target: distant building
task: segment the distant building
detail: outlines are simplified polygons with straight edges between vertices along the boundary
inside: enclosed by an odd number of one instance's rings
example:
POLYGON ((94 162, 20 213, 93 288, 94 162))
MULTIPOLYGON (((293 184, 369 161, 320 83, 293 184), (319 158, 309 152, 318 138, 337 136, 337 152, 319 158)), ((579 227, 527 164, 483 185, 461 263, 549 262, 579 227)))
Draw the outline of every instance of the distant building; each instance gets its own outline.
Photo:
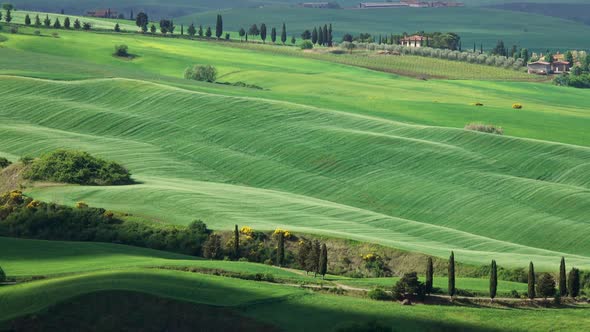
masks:
POLYGON ((308 2, 306 3, 300 3, 299 6, 305 8, 329 8, 331 7, 329 2, 308 2))
POLYGON ((556 73, 561 73, 569 71, 571 69, 571 65, 570 62, 566 61, 554 61, 551 65, 552 72, 558 74, 556 73))
POLYGON ((118 13, 109 9, 103 10, 105 9, 99 9, 101 10, 88 11, 86 15, 87 16, 91 17, 104 18, 116 18, 118 17, 118 13))
POLYGON ((546 75, 553 74, 557 74, 567 72, 571 69, 571 64, 567 61, 558 60, 550 62, 542 61, 538 61, 531 63, 527 65, 529 75, 530 74, 546 75))
POLYGON ((400 45, 408 47, 421 47, 426 46, 427 40, 427 38, 422 36, 416 35, 411 35, 413 36, 408 36, 401 39, 400 41, 400 45))
POLYGON ((364 9, 394 8, 412 7, 413 8, 424 8, 433 7, 437 8, 444 7, 461 7, 465 4, 458 2, 447 2, 441 1, 431 2, 416 0, 403 0, 398 2, 369 2, 359 3, 359 8, 364 9))
POLYGON ((374 9, 383 8, 394 8, 405 7, 409 7, 409 5, 405 3, 399 2, 368 2, 366 3, 361 3, 359 4, 359 8, 367 9, 371 9, 376 8, 374 9))

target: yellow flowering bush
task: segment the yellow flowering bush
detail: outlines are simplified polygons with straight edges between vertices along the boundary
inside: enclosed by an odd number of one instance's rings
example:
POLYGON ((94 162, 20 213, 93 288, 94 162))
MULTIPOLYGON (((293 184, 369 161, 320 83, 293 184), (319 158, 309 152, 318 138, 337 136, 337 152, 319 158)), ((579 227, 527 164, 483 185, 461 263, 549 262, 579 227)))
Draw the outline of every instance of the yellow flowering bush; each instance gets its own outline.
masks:
POLYGON ((515 109, 521 109, 523 108, 522 104, 516 103, 512 105, 512 108, 515 109))
POLYGON ((88 204, 82 201, 78 201, 80 202, 77 202, 75 206, 76 206, 76 208, 80 209, 84 209, 89 207, 88 204))
POLYGON ((111 211, 105 211, 103 215, 107 218, 110 219, 112 219, 114 217, 114 213, 111 211))
POLYGON ((377 260, 378 256, 378 255, 373 253, 369 253, 363 256, 362 255, 362 259, 367 262, 372 262, 377 260))
POLYGON ((32 200, 27 206, 27 208, 31 209, 32 208, 36 208, 40 206, 41 204, 41 202, 37 200, 32 200))
POLYGON ((285 239, 289 239, 293 236, 292 235, 289 231, 280 229, 281 228, 277 228, 274 232, 273 235, 278 235, 282 233, 285 239))

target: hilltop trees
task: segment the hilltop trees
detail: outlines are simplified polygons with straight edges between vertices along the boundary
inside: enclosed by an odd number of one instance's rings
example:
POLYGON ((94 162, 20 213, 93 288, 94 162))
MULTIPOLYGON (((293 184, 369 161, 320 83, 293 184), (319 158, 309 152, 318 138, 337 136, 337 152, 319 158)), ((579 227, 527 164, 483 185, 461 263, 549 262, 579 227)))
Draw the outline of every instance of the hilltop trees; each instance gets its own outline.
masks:
POLYGON ((569 272, 568 279, 568 292, 570 297, 575 298, 580 295, 580 271, 575 268, 571 268, 573 269, 569 272))
POLYGON ((222 16, 218 14, 217 16, 216 23, 216 31, 215 36, 216 34, 217 39, 220 39, 223 34, 223 21, 222 16))
POLYGON ((212 32, 211 27, 207 27, 206 33, 205 34, 206 38, 211 38, 212 34, 212 32))
POLYGON ((29 14, 26 14, 25 19, 25 24, 26 26, 30 26, 31 24, 31 20, 29 14))
POLYGON ((556 285, 555 281, 552 275, 548 273, 543 273, 540 278, 537 287, 538 295, 542 297, 546 300, 547 298, 555 295, 556 293, 555 287, 556 285))
POLYGON ((77 18, 74 22, 74 29, 78 30, 81 29, 81 24, 79 20, 77 18))
POLYGON ((240 28, 239 32, 240 40, 243 41, 243 37, 244 37, 246 33, 244 29, 245 28, 240 28))
MULTIPOLYGON (((69 17, 67 17, 64 19, 64 23, 63 25, 65 29, 70 29, 71 27, 71 22, 69 17)), ((118 27, 118 24, 117 25, 118 27)))
POLYGON ((240 235, 237 223, 235 226, 234 233, 233 249, 233 253, 234 259, 239 259, 240 257, 240 235))
POLYGON ((283 232, 279 232, 277 235, 278 239, 277 252, 277 266, 282 267, 284 263, 285 259, 285 250, 284 243, 285 237, 283 232))
POLYGON ((265 41, 267 37, 267 28, 265 24, 263 22, 260 27, 260 35, 261 39, 265 45, 265 41))
POLYGON ((327 252, 327 248, 325 243, 323 243, 321 247, 320 257, 319 262, 319 273, 322 277, 322 279, 324 279, 327 272, 327 265, 328 261, 327 252))
POLYGON ((193 39, 196 34, 196 32, 197 32, 195 27, 194 24, 191 23, 191 24, 188 29, 187 31, 189 36, 193 39))
POLYGON ((46 17, 43 22, 43 23, 46 28, 50 28, 51 26, 51 20, 47 14, 46 17))
POLYGON ((428 257, 427 264, 426 273, 425 290, 425 294, 430 294, 433 290, 433 280, 434 272, 433 261, 431 257, 428 257))
POLYGON ((287 38, 287 34, 286 27, 285 23, 283 23, 281 33, 281 41, 283 45, 286 43, 287 38))
POLYGON ((274 26, 271 30, 271 41, 274 43, 276 43, 277 37, 277 32, 275 27, 274 26))
POLYGON ((490 277, 490 297, 492 300, 496 297, 497 291, 498 280, 497 279, 497 268, 496 261, 492 260, 491 266, 490 277))
POLYGON ((456 293, 455 282, 455 265, 454 252, 451 252, 451 255, 449 259, 448 268, 448 292, 449 296, 453 297, 456 293))
POLYGON ((141 12, 137 14, 135 21, 137 26, 143 31, 147 31, 147 25, 149 24, 149 20, 148 15, 143 12, 141 12))
POLYGON ((535 282, 535 275, 533 262, 530 262, 529 266, 528 279, 528 290, 527 294, 529 299, 533 300, 536 296, 535 289, 536 280, 535 282))
POLYGON ((41 21, 38 14, 37 16, 36 14, 35 20, 35 24, 34 22, 35 27, 39 28, 41 25, 41 21))
POLYGON ((203 247, 203 257, 211 259, 221 259, 223 256, 223 252, 221 244, 221 237, 216 234, 211 234, 208 238, 203 247))
POLYGON ((252 36, 257 36, 261 33, 260 32, 257 25, 255 24, 253 24, 249 29, 248 34, 252 36))
POLYGON ((5 282, 6 280, 6 275, 3 269, 0 266, 0 282, 5 282))
POLYGON ((62 28, 61 27, 61 24, 59 18, 56 18, 55 22, 54 20, 53 28, 58 29, 62 28))
POLYGON ((565 258, 563 257, 562 256, 560 264, 559 279, 559 293, 562 297, 567 295, 567 288, 566 273, 566 269, 565 258))

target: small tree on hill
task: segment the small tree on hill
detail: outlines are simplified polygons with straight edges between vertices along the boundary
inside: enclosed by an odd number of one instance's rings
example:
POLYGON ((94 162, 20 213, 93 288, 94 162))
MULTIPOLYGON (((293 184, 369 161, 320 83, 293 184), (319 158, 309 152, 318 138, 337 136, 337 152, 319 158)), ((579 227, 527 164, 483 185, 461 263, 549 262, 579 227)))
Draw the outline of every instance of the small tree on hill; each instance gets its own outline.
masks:
POLYGON ((316 27, 314 27, 314 29, 312 33, 311 38, 312 42, 314 45, 317 44, 318 40, 318 32, 316 27))
POLYGON ((498 283, 497 276, 497 268, 496 261, 492 260, 491 266, 490 277, 490 297, 493 301, 495 299, 497 292, 497 287, 498 283))
POLYGON ((559 284, 559 293, 561 297, 567 296, 567 287, 566 272, 566 268, 565 259, 563 256, 560 263, 559 284))
POLYGON ((74 29, 78 30, 81 29, 81 24, 79 20, 77 18, 74 22, 74 29))
POLYGON ((196 29, 194 25, 195 24, 191 24, 188 29, 187 31, 190 37, 193 38, 196 34, 196 29))
POLYGON ((87 31, 91 30, 92 26, 90 23, 86 22, 85 21, 82 25, 83 30, 87 31))
POLYGON ((271 30, 271 41, 274 43, 276 43, 277 37, 277 33, 276 28, 273 27, 271 30))
POLYGON ((240 28, 239 32, 240 40, 243 41, 243 37, 244 37, 246 33, 244 29, 245 28, 240 28))
POLYGON ((41 28, 41 21, 39 15, 36 15, 35 20, 35 24, 34 22, 35 27, 39 28, 40 26, 41 28))
POLYGON ((221 243, 221 237, 216 234, 211 234, 208 238, 203 247, 203 257, 211 259, 222 259, 223 255, 221 243))
POLYGON ((253 24, 249 29, 248 34, 252 36, 257 36, 261 33, 260 32, 257 25, 255 24, 253 24))
POLYGON ((116 45, 115 48, 115 56, 122 57, 128 57, 129 55, 128 50, 128 46, 126 45, 116 45))
POLYGON ((11 10, 7 10, 6 13, 5 21, 8 23, 10 23, 12 20, 11 10))
POLYGON ((116 23, 114 29, 115 32, 121 32, 121 31, 120 27, 118 23, 116 23))
POLYGON ((324 279, 327 272, 327 266, 328 262, 327 249, 326 244, 324 243, 321 248, 319 264, 319 274, 322 275, 322 279, 324 279))
POLYGON ((61 28, 61 24, 59 18, 55 18, 57 19, 55 20, 53 26, 55 29, 59 29, 61 28))
POLYGON ((320 26, 318 30, 318 45, 323 46, 324 44, 324 35, 322 27, 320 26))
POLYGON ((296 44, 296 40, 297 41, 295 36, 292 36, 291 40, 291 44, 294 45, 296 44))
POLYGON ((205 34, 207 38, 211 38, 212 34, 212 31, 210 27, 207 27, 206 34, 205 34))
POLYGON ((234 245, 233 251, 234 259, 236 259, 236 260, 240 258, 240 234, 238 229, 238 225, 235 225, 234 232, 234 238, 233 247, 234 245))
POLYGON ((539 279, 539 281, 537 287, 538 294, 546 300, 549 297, 555 296, 556 292, 556 288, 555 290, 556 285, 555 281, 552 275, 548 273, 543 273, 539 279))
POLYGON ((536 297, 535 288, 536 282, 533 262, 530 262, 529 266, 528 279, 528 293, 527 291, 528 298, 532 300, 536 297))
POLYGON ((448 268, 448 292, 449 296, 453 297, 456 293, 455 282, 455 265, 454 252, 451 252, 451 255, 449 259, 448 268))
POLYGON ((299 248, 297 258, 297 262, 299 266, 301 269, 306 271, 307 274, 308 270, 306 266, 308 257, 310 253, 311 247, 307 244, 309 244, 309 241, 307 241, 303 240, 299 242, 299 248))
POLYGON ((67 17, 64 19, 64 23, 63 25, 65 29, 70 29, 71 27, 71 22, 69 17, 67 17))
POLYGON ((314 272, 314 278, 317 274, 318 269, 319 265, 320 247, 320 246, 319 242, 317 240, 312 243, 310 241, 310 252, 307 258, 306 269, 311 272, 314 272))
POLYGON ((216 31, 215 36, 216 34, 217 39, 220 39, 223 34, 223 23, 222 16, 218 14, 217 16, 216 25, 216 31))
POLYGON ((47 17, 43 20, 45 21, 43 22, 46 28, 50 28, 51 26, 51 21, 48 15, 45 16, 47 17))
POLYGON ((203 37, 204 33, 203 34, 203 29, 202 25, 199 25, 198 35, 199 37, 203 37))
POLYGON ((277 265, 281 268, 284 264, 285 257, 284 238, 284 234, 282 231, 275 235, 278 237, 277 252, 277 265))
POLYGON ((284 22, 282 26, 281 36, 281 40, 282 44, 285 44, 287 40, 287 35, 286 26, 284 22))
POLYGON ((150 32, 151 34, 155 34, 157 33, 157 29, 155 25, 153 24, 151 24, 150 28, 150 32))
POLYGON ((575 298, 580 295, 580 271, 575 268, 571 268, 573 269, 569 272, 568 285, 568 292, 570 297, 575 298))
POLYGON ((6 280, 6 275, 3 269, 0 266, 0 282, 5 282, 6 280))
POLYGON ((29 14, 26 14, 25 19, 25 24, 26 26, 30 26, 31 24, 31 20, 29 14))
POLYGON ((433 278, 434 272, 433 261, 431 257, 428 257, 427 264, 426 272, 425 291, 426 294, 430 294, 433 290, 433 278))
POLYGON ((265 24, 263 22, 260 27, 260 36, 264 44, 267 37, 267 28, 265 24))
POLYGON ((147 14, 143 12, 139 12, 141 13, 138 13, 135 19, 136 25, 138 27, 143 31, 145 31, 142 29, 146 28, 149 23, 149 19, 147 14))

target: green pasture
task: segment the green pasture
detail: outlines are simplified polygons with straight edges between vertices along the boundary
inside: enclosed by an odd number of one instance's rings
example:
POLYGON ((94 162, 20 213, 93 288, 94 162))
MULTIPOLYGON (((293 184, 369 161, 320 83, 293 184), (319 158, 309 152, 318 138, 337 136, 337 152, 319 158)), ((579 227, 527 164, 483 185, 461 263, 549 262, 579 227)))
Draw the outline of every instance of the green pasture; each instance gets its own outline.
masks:
POLYGON ((34 26, 36 14, 38 15, 41 21, 42 27, 47 16, 51 21, 52 27, 56 19, 59 19, 62 26, 66 17, 69 17, 71 22, 71 28, 73 29, 74 20, 78 19, 82 24, 86 22, 91 24, 92 28, 96 29, 113 30, 117 22, 119 24, 122 31, 126 31, 133 32, 138 31, 138 27, 136 26, 134 21, 113 19, 106 19, 90 17, 86 17, 71 15, 30 11, 23 11, 19 10, 12 12, 13 19, 11 23, 24 24, 26 15, 29 15, 31 22, 31 26, 34 26))

